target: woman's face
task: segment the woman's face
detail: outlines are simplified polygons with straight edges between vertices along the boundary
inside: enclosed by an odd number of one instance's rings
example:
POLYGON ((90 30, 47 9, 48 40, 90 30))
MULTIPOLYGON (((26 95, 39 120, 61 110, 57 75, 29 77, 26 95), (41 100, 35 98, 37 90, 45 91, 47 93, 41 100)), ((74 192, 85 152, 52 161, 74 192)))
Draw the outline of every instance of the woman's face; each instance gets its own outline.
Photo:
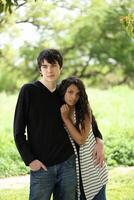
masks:
POLYGON ((69 105, 70 106, 75 106, 75 105, 78 101, 80 97, 80 92, 77 86, 73 84, 71 84, 67 89, 65 93, 64 98, 65 103, 69 105))

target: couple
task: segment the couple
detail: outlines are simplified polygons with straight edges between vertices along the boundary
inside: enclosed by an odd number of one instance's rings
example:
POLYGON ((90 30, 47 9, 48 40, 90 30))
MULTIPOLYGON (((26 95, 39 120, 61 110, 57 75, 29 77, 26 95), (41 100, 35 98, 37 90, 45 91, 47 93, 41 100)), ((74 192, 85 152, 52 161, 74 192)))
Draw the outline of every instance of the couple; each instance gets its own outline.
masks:
POLYGON ((63 58, 59 51, 54 49, 44 49, 39 55, 37 59, 38 63, 39 71, 41 75, 41 79, 32 83, 26 84, 21 88, 16 106, 14 121, 14 137, 16 145, 21 156, 26 165, 30 167, 30 189, 29 200, 50 200, 52 193, 54 200, 74 200, 78 199, 85 200, 105 200, 105 188, 107 181, 107 171, 104 161, 102 136, 98 129, 97 124, 90 108, 84 86, 81 80, 75 77, 70 77, 62 81, 58 87, 55 85, 58 79, 63 65, 63 58))

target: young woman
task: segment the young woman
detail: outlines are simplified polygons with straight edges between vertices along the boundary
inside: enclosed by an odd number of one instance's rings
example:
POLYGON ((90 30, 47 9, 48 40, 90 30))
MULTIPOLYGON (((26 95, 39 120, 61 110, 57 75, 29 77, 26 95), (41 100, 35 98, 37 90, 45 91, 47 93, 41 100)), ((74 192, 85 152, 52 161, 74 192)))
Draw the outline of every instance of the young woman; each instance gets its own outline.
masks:
POLYGON ((92 114, 88 99, 83 82, 76 77, 69 77, 61 82, 59 89, 61 96, 64 101, 64 103, 61 108, 61 115, 66 128, 69 134, 70 139, 74 148, 76 155, 76 160, 77 182, 77 199, 84 200, 106 200, 105 189, 106 184, 108 179, 106 165, 104 162, 102 166, 100 166, 96 158, 93 158, 93 153, 96 143, 95 135, 92 130, 96 122, 94 117, 92 114))

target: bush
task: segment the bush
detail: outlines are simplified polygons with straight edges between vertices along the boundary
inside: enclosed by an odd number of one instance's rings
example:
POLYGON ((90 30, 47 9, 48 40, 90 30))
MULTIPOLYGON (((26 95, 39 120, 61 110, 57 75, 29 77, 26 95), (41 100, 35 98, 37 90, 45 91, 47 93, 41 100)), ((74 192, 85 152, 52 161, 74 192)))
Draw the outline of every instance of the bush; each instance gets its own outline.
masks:
POLYGON ((131 142, 124 138, 117 138, 117 139, 110 137, 112 138, 108 138, 107 137, 105 146, 106 152, 106 156, 107 164, 110 166, 121 165, 130 166, 134 166, 134 146, 133 139, 131 142))

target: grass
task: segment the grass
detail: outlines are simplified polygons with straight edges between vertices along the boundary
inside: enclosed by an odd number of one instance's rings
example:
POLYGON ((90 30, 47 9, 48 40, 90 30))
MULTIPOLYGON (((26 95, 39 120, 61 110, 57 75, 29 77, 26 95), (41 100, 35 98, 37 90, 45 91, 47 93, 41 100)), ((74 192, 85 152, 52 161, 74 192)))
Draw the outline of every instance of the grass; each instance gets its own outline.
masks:
POLYGON ((1 93, 0 96, 1 103, 0 106, 0 112, 1 110, 0 119, 0 148, 1 146, 0 151, 0 177, 17 176, 15 175, 26 174, 27 172, 27 170, 24 164, 21 160, 14 143, 13 136, 13 121, 15 106, 17 98, 17 96, 15 95, 8 95, 5 93, 1 93))
POLYGON ((107 189, 107 194, 108 200, 134 200, 134 168, 122 168, 118 167, 116 168, 115 168, 110 171, 110 175, 109 182, 107 189))
MULTIPOLYGON (((87 91, 89 98, 90 103, 95 115, 100 129, 104 137, 105 144, 108 164, 112 165, 114 164, 118 164, 121 157, 123 162, 119 164, 128 165, 134 165, 134 154, 133 156, 134 150, 134 125, 133 121, 134 117, 134 108, 133 103, 134 95, 134 91, 126 86, 121 86, 119 87, 115 87, 108 90, 102 90, 89 88, 87 91), (124 159, 124 155, 126 156, 124 159)), ((8 95, 4 93, 0 93, 0 102, 1 100, 0 109, 1 112, 0 117, 0 164, 0 177, 4 177, 22 175, 28 173, 28 171, 24 164, 21 160, 18 152, 15 146, 13 138, 13 119, 16 101, 17 99, 17 95, 8 95)))
MULTIPOLYGON (((134 200, 134 189, 133 191, 134 185, 134 167, 128 167, 126 168, 122 167, 118 167, 110 170, 109 175, 109 182, 107 186, 107 199, 110 200, 134 200)), ((25 187, 23 188, 11 190, 0 190, 0 200, 27 200, 28 198, 28 187, 25 187)))
POLYGON ((27 188, 22 188, 18 190, 0 190, 0 200, 27 200, 28 198, 28 193, 27 188))
MULTIPOLYGON (((133 104, 134 94, 134 90, 131 89, 125 86, 121 87, 115 87, 108 90, 104 90, 94 89, 91 88, 87 89, 89 100, 95 114, 100 129, 103 134, 105 142, 105 146, 110 145, 109 149, 105 150, 111 150, 107 153, 110 153, 115 147, 120 149, 120 143, 124 143, 128 142, 128 146, 130 146, 134 147, 134 125, 133 121, 134 117, 134 108, 133 104)), ((21 175, 29 173, 24 164, 21 160, 19 155, 16 149, 13 139, 13 118, 17 95, 8 95, 4 93, 0 93, 0 98, 1 102, 0 107, 1 114, 0 115, 0 177, 5 177, 21 175)), ((110 169, 110 177, 109 182, 107 188, 107 200, 134 200, 134 172, 133 168, 123 168, 117 168, 110 169)), ((28 200, 28 187, 23 187, 25 188, 5 190, 0 189, 0 200, 28 200)), ((127 154, 126 147, 121 148, 123 153, 122 157, 127 154)), ((133 160, 133 154, 129 154, 129 160, 133 160)), ((127 161, 123 161, 124 165, 127 161)), ((119 152, 115 152, 116 154, 119 152)))
POLYGON ((87 90, 90 103, 96 116, 98 120, 98 123, 100 128, 103 132, 104 137, 107 137, 108 133, 117 136, 118 134, 121 136, 126 137, 129 132, 129 137, 134 138, 133 132, 134 130, 134 125, 133 121, 134 117, 134 108, 133 104, 134 94, 134 90, 132 90, 126 86, 118 86, 107 90, 91 89, 91 88, 87 90))

